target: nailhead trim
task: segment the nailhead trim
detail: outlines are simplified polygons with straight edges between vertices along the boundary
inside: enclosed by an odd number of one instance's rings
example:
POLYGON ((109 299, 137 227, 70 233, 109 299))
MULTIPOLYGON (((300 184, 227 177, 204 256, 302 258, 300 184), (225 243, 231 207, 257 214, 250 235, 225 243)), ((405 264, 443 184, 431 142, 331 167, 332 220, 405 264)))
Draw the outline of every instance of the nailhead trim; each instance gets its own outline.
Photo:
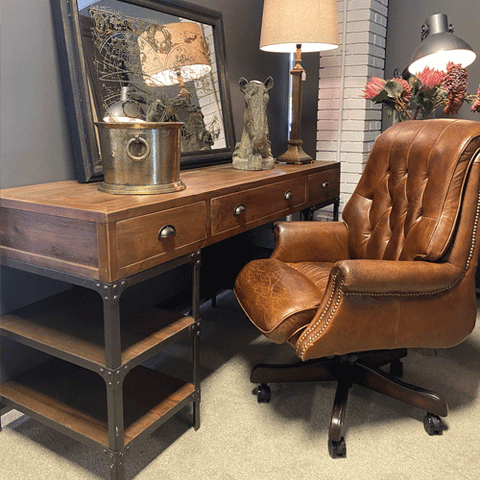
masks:
MULTIPOLYGON (((339 289, 335 304, 329 317, 326 321, 324 325, 319 332, 317 332, 303 348, 300 355, 301 360, 304 360, 304 356, 307 349, 324 331, 327 327, 333 317, 333 315, 338 307, 343 292, 342 287, 343 289, 344 280, 342 280, 339 289)), ((323 319, 325 314, 330 306, 335 292, 335 286, 339 272, 337 272, 333 278, 333 286, 331 294, 326 306, 323 311, 316 323, 311 327, 303 333, 301 338, 306 336, 312 331, 321 323, 323 319)))

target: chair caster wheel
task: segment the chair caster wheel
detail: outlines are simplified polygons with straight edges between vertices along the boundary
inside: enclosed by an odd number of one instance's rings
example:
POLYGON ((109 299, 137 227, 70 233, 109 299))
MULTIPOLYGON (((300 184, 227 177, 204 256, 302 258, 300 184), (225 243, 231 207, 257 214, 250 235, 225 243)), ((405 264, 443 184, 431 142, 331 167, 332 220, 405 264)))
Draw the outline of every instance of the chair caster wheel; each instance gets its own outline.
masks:
POLYGON ((257 387, 255 394, 256 392, 258 403, 269 403, 271 398, 271 391, 270 387, 266 384, 262 384, 257 387))
POLYGON ((346 443, 343 437, 338 441, 328 440, 328 448, 330 456, 334 459, 339 458, 345 458, 346 456, 346 443))
POLYGON ((427 434, 431 436, 436 435, 441 435, 443 430, 442 422, 439 416, 429 413, 427 413, 424 418, 424 427, 427 434))

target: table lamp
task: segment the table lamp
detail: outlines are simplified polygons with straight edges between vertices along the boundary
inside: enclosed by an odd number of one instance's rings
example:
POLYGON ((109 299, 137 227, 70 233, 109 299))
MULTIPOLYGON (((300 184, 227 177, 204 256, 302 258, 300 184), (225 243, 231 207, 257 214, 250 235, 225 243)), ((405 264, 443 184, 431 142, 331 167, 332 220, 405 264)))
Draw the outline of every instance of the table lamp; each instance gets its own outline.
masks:
POLYGON ((296 53, 295 65, 290 72, 292 76, 292 122, 287 151, 277 158, 277 162, 296 164, 311 163, 314 159, 303 151, 301 136, 302 84, 302 77, 305 71, 301 65, 301 52, 316 52, 334 49, 339 46, 337 11, 337 0, 265 0, 264 3, 260 44, 260 49, 269 52, 296 53))
POLYGON ((184 87, 184 82, 198 79, 211 71, 208 47, 203 37, 199 24, 188 22, 161 25, 153 25, 138 37, 138 42, 140 50, 141 65, 145 83, 150 86, 167 86, 179 84, 181 88, 181 94, 188 95, 187 91, 184 87))
POLYGON ((464 68, 475 61, 476 55, 471 46, 465 41, 459 37, 453 34, 453 26, 448 24, 448 19, 446 14, 434 14, 426 19, 421 31, 421 43, 412 57, 411 63, 408 68, 409 72, 414 75, 421 72, 427 67, 442 71, 446 71, 448 62, 453 62, 460 65, 464 68))

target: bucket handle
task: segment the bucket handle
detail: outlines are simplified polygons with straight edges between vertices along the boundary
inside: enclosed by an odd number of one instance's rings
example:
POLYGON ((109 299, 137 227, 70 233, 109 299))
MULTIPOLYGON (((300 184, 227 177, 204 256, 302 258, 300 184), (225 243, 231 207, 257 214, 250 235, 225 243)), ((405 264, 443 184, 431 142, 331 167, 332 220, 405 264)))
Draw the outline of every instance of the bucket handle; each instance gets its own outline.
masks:
POLYGON ((138 161, 142 161, 146 159, 149 155, 150 153, 150 148, 149 143, 143 138, 139 136, 141 135, 136 135, 135 137, 130 139, 127 144, 126 148, 126 152, 129 157, 133 160, 138 161), (132 143, 141 143, 145 146, 145 150, 143 154, 141 155, 134 155, 130 150, 132 143))

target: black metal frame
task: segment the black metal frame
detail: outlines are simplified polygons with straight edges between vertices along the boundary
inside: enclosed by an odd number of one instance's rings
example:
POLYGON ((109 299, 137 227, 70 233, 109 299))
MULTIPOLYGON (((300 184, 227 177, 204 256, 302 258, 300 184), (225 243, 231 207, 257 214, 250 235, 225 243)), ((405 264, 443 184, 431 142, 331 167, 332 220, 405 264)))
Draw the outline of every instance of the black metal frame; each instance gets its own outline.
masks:
POLYGON ((313 221, 315 211, 329 205, 333 205, 333 221, 339 221, 339 213, 340 197, 336 197, 335 199, 326 201, 309 208, 305 209, 300 212, 303 220, 308 221, 313 221))
MULTIPOLYGON (((85 59, 78 11, 77 0, 51 0, 52 13, 54 21, 60 69, 61 69, 65 105, 67 112, 66 118, 68 123, 75 165, 77 181, 88 182, 103 180, 103 170, 96 128, 94 124, 94 113, 90 93, 89 69, 85 59)), ((212 25, 214 32, 215 51, 219 81, 219 86, 226 143, 226 148, 211 150, 207 152, 194 152, 181 154, 181 168, 186 168, 230 162, 235 144, 235 137, 231 102, 229 90, 228 72, 226 58, 225 38, 222 13, 180 0, 117 0, 123 2, 212 25)))
MULTIPOLYGON (((47 346, 40 348, 36 344, 31 346, 56 357, 99 374, 104 380, 106 385, 109 440, 108 448, 81 434, 7 399, 0 397, 0 432, 1 430, 1 415, 14 408, 52 428, 94 449, 100 449, 109 467, 111 480, 125 480, 125 458, 131 446, 142 441, 161 425, 190 403, 193 405, 193 425, 196 431, 200 426, 200 388, 198 371, 199 361, 200 313, 199 315, 201 250, 199 250, 192 253, 115 282, 105 282, 76 275, 64 273, 48 268, 9 258, 2 258, 2 265, 80 286, 97 292, 102 296, 104 319, 105 365, 100 365, 86 359, 80 358, 47 346), (173 269, 189 262, 193 263, 192 322, 189 327, 192 338, 193 371, 192 376, 194 391, 125 446, 124 439, 123 382, 129 371, 176 340, 183 332, 150 349, 129 362, 122 364, 121 356, 120 297, 127 288, 173 269)), ((28 340, 6 335, 13 340, 29 345, 28 340)))

